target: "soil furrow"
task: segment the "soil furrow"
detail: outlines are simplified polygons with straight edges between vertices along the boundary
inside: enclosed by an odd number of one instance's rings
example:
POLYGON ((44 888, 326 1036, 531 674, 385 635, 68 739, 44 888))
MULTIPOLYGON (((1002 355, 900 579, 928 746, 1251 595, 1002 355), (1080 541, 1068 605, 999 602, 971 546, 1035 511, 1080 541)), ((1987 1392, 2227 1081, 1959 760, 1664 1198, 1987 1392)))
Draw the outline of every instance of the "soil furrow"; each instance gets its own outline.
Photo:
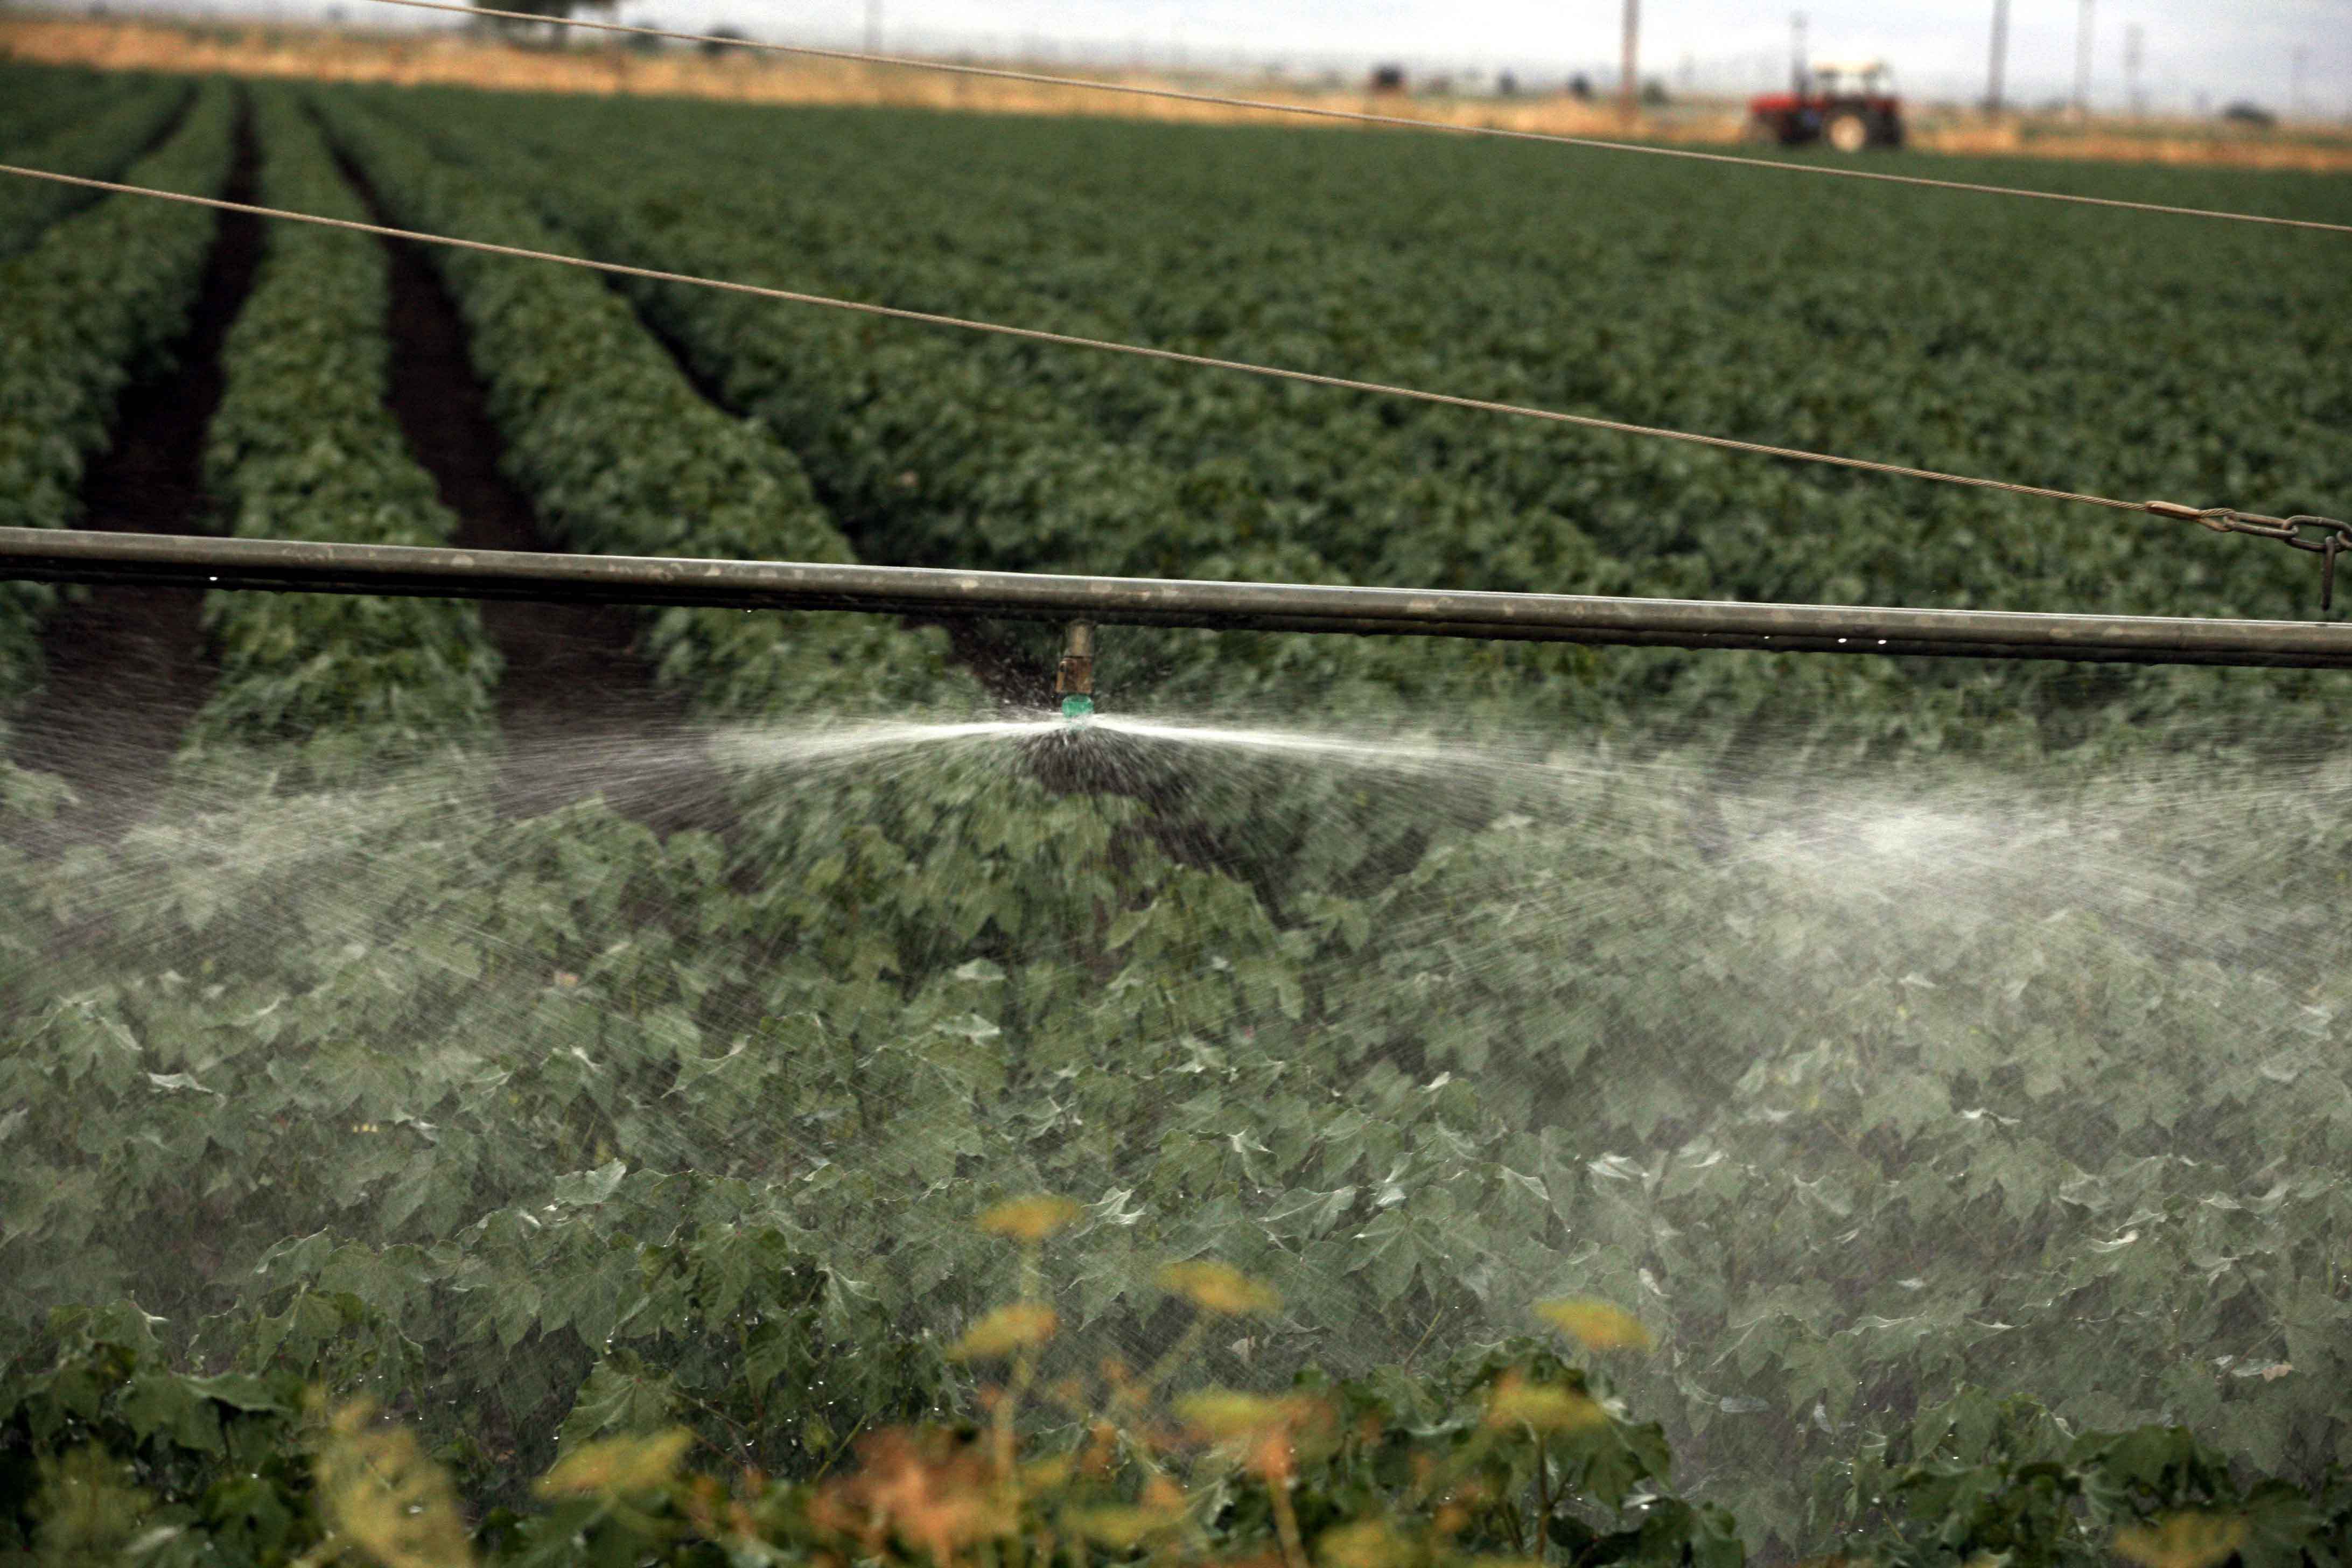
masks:
MULTIPOLYGON (((58 774, 73 787, 78 801, 55 825, 64 842, 83 842, 117 836, 146 813, 187 725, 211 691, 216 668, 204 635, 200 590, 102 585, 59 609, 44 630, 45 679, 16 721, 13 760, 20 766, 58 774)), ((259 221, 247 214, 222 214, 188 328, 163 362, 168 370, 127 390, 118 405, 111 444, 84 475, 82 528, 100 531, 193 533, 205 531, 210 507, 202 475, 205 437, 225 388, 220 350, 252 287, 263 247, 259 221)), ((258 154, 248 114, 239 116, 226 197, 253 201, 258 154)))
MULTIPOLYGON (((487 600, 478 606, 483 626, 505 662, 498 694, 499 721, 509 748, 499 787, 499 810, 515 816, 537 816, 600 794, 612 807, 663 833, 688 827, 722 832, 732 821, 726 788, 704 745, 689 732, 683 700, 660 687, 635 646, 635 616, 613 605, 487 600)), ((390 405, 415 458, 435 479, 440 500, 460 521, 452 543, 469 550, 560 552, 544 531, 529 499, 500 469, 503 444, 469 357, 467 334, 457 307, 418 245, 385 240, 390 271, 390 405)), ((342 171, 379 222, 387 222, 375 193, 354 164, 343 159, 342 171)))

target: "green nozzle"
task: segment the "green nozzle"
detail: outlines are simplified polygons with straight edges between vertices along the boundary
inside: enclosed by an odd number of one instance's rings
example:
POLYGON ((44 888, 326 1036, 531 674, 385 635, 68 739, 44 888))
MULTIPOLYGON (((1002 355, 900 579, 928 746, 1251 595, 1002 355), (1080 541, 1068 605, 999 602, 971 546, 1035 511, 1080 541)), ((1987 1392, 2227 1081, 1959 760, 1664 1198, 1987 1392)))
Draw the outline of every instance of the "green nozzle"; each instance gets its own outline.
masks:
POLYGON ((1087 695, 1070 695, 1064 698, 1061 710, 1065 721, 1071 723, 1083 723, 1090 720, 1095 714, 1095 706, 1092 697, 1087 695))

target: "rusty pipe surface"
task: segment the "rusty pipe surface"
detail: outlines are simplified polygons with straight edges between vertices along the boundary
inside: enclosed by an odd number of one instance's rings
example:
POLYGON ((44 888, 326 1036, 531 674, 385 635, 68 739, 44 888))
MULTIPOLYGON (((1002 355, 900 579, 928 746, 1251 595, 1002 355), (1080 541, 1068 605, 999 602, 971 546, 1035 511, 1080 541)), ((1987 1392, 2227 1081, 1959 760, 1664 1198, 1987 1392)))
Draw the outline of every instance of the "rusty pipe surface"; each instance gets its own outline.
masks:
POLYGON ((2352 668, 2352 626, 2331 623, 1868 607, 1055 575, 844 564, 633 557, 0 528, 0 579, 481 599, 520 599, 754 609, 824 610, 1298 632, 1877 655, 2352 668))

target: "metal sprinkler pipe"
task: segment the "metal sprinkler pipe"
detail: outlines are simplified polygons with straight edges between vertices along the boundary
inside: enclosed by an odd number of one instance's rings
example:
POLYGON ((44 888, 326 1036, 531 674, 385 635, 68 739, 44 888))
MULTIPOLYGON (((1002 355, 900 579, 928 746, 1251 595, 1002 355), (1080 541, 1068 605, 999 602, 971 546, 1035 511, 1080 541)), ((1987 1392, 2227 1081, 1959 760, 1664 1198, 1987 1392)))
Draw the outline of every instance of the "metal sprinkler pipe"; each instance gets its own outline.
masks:
POLYGON ((0 579, 482 599, 516 599, 757 609, 811 609, 1238 629, 1875 655, 2044 659, 2095 662, 2352 668, 2352 626, 2338 623, 1969 611, 1070 576, 835 564, 649 558, 0 528, 0 579))

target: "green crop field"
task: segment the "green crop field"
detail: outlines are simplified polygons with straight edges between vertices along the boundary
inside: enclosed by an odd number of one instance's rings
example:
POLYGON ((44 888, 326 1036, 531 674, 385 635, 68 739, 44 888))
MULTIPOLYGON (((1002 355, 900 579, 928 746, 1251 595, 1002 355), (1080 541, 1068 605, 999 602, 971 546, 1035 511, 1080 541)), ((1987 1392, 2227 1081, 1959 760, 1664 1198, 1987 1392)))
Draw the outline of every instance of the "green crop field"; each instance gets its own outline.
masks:
MULTIPOLYGON (((303 1389, 394 1410, 455 1478, 489 1554, 519 1560, 845 1563, 815 1536, 654 1524, 608 1501, 525 1525, 530 1477, 600 1438, 687 1427, 704 1469, 812 1481, 882 1427, 991 1417, 990 1372, 950 1352, 1024 1291, 1059 1313, 1040 1378, 1182 1352, 1203 1382, 1262 1393, 1327 1376, 1427 1446, 1494 1426, 1496 1367, 1542 1364, 1604 1414, 1529 1452, 1544 1522, 1370 1553, 1342 1528, 1406 1483, 1408 1455, 1339 1446, 1297 1505, 1332 1568, 1496 1559, 1719 1564, 1842 1552, 1909 1564, 2104 1563, 2115 1528, 2183 1507, 2232 1516, 2220 1552, 2149 1548, 2150 1568, 2292 1568, 2352 1552, 2352 775, 2340 674, 1841 658, 1104 627, 1097 726, 1046 722, 1055 628, 682 610, 555 620, 451 602, 214 593, 200 605, 0 584, 0 1559, 275 1564, 384 1547, 309 1497, 303 1389), (1653 1341, 1543 1361, 1532 1305, 1564 1297, 1613 1302, 1653 1341), (1199 1331, 1168 1261, 1223 1261, 1275 1294, 1199 1331), (1031 1192, 1079 1205, 1035 1258, 971 1220, 1031 1192), (73 1500, 139 1489, 118 1535, 73 1500)), ((1468 139, 110 78, 0 65, 0 161, 700 275, 2111 496, 2342 516, 2352 504, 2352 255, 2344 237, 1468 139)), ((0 187, 0 525, 1461 589, 2299 619, 2320 613, 2312 556, 2180 524, 872 319, 26 183, 0 187)), ((2352 179, 1889 157, 1873 168, 2352 223, 2352 179)), ((1286 1491, 1199 1491, 1215 1561, 1303 1563, 1286 1491)), ((1071 1567, 1160 1560, 1141 1526, 1067 1542, 1071 1567)), ((1049 1447, 1083 1425, 1043 1404, 1027 1437, 1049 1447)))

